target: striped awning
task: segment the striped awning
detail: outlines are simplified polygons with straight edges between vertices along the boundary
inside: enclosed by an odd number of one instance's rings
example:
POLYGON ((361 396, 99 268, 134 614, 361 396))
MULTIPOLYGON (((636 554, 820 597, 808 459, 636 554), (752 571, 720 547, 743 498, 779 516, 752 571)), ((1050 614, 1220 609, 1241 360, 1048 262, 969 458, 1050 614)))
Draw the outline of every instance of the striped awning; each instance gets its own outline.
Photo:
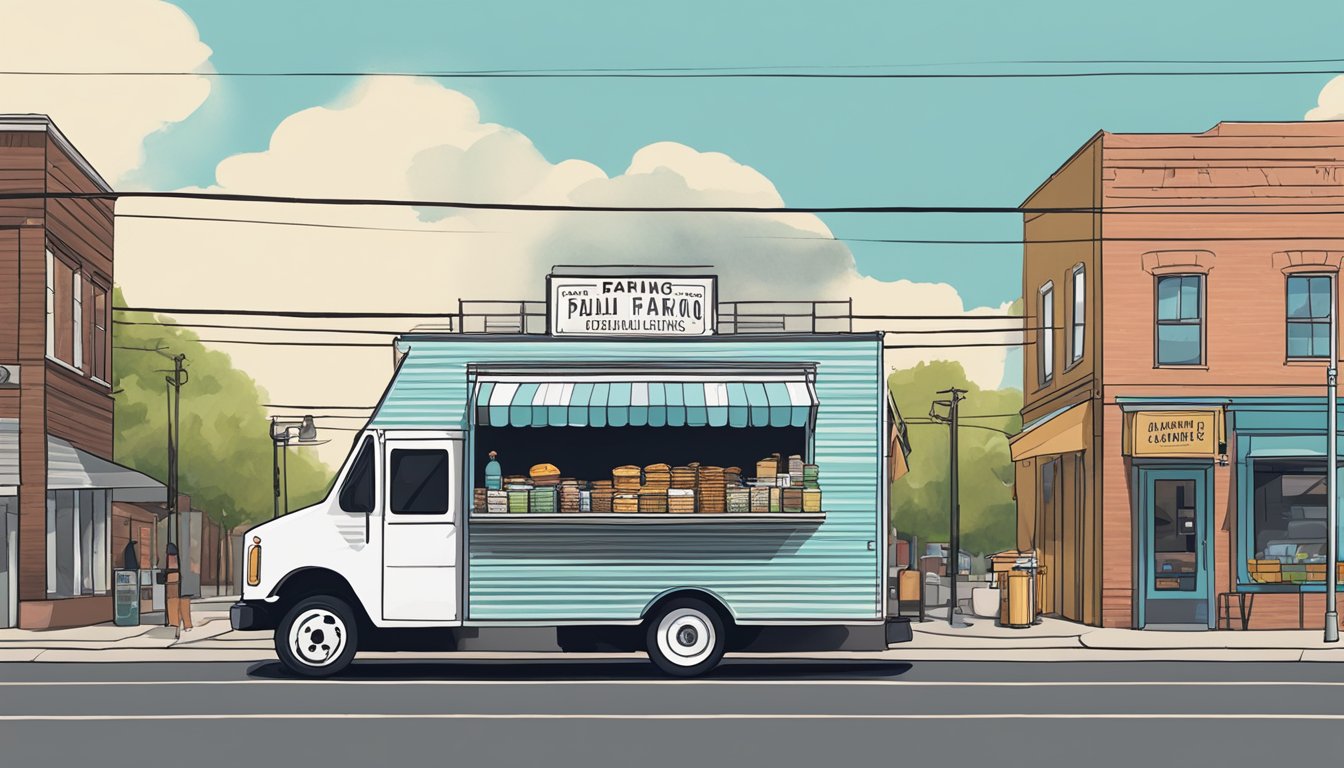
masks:
POLYGON ((806 427, 818 400, 808 381, 705 381, 701 382, 589 381, 558 382, 514 381, 483 381, 478 384, 476 399, 476 423, 481 426, 504 427, 664 427, 806 427))

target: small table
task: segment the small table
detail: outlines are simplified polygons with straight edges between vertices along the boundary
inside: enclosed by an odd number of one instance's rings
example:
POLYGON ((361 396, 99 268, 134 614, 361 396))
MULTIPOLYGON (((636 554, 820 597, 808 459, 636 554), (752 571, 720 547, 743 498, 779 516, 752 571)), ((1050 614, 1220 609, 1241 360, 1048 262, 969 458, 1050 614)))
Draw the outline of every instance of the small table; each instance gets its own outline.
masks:
POLYGON ((1324 585, 1307 582, 1297 583, 1282 582, 1284 583, 1264 583, 1242 584, 1233 592, 1219 593, 1220 623, 1224 629, 1231 630, 1230 599, 1236 596, 1239 606, 1241 630, 1247 630, 1252 614, 1255 595, 1261 593, 1285 593, 1298 595, 1299 611, 1299 629, 1304 627, 1304 596, 1305 592, 1324 591, 1324 585))

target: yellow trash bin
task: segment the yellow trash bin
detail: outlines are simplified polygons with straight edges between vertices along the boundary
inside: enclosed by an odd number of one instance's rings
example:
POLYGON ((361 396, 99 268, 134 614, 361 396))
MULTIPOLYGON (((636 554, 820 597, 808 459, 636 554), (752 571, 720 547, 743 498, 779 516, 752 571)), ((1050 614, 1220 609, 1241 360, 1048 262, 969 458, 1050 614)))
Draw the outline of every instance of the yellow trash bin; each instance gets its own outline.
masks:
POLYGON ((1023 628, 1031 625, 1033 618, 1031 614, 1031 589, 1032 583, 1031 572, 1024 570, 1005 573, 1006 587, 1003 591, 999 618, 1002 625, 1015 628, 1023 628))

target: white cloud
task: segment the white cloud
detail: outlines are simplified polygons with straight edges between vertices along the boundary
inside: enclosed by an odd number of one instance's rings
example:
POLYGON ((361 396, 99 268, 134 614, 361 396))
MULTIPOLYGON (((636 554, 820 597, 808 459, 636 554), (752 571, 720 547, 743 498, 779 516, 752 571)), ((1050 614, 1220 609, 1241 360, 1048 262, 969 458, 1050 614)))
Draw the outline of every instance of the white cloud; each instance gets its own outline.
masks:
MULTIPOLYGON (((959 314, 967 311, 951 285, 878 280, 858 274, 852 254, 816 216, 799 214, 573 213, 322 207, 133 199, 120 202, 119 213, 160 213, 375 227, 379 230, 125 219, 118 222, 118 279, 132 305, 455 312, 458 299, 543 299, 543 276, 555 263, 713 264, 724 300, 854 299, 855 312, 874 314, 959 314)), ((613 177, 583 160, 547 161, 525 135, 506 127, 482 121, 472 100, 429 80, 380 78, 361 82, 335 105, 303 110, 281 121, 266 151, 233 156, 218 164, 216 190, 245 193, 607 205, 780 206, 784 202, 769 178, 725 155, 664 141, 639 149, 624 172, 613 177)), ((221 345, 267 389, 274 402, 373 403, 391 372, 391 349, 306 348, 221 345)), ((998 387, 1006 357, 1002 349, 894 350, 888 362, 905 366, 929 358, 960 360, 981 386, 998 387)), ((984 333, 936 336, 938 344, 990 341, 984 333)), ((344 327, 404 328, 407 323, 362 321, 344 327)), ((345 446, 338 440, 323 456, 337 461, 345 446)), ((1007 306, 972 310, 975 315, 1007 314, 1007 306)), ((237 332, 213 331, 205 338, 248 337, 237 332)), ((947 326, 947 322, 923 322, 905 327, 947 326)), ((856 323, 857 330, 892 323, 856 323)), ((889 337, 893 344, 913 337, 889 337)))
MULTIPOLYGON (((194 22, 179 8, 158 0, 121 0, 117 2, 69 0, 13 3, 4 9, 0 37, 0 70, 99 72, 196 72, 207 66, 212 50, 200 41, 194 22)), ((141 164, 145 137, 192 114, 211 92, 208 77, 94 76, 0 75, 0 113, 47 113, 107 180, 114 184, 141 164)))
POLYGON ((1344 75, 1333 77, 1322 89, 1318 97, 1318 106, 1308 111, 1305 115, 1305 120, 1344 120, 1344 75))

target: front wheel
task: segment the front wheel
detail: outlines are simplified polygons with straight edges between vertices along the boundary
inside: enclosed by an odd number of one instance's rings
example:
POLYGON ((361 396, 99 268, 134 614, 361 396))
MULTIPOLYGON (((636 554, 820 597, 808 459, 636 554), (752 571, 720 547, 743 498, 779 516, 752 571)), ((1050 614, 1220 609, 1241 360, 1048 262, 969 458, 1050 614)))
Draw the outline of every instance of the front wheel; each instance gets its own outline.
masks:
POLYGON ((646 648, 651 661, 665 674, 680 677, 692 677, 705 674, 718 665, 725 651, 725 626, 718 612, 703 602, 692 598, 680 598, 669 602, 660 608, 649 620, 647 625, 646 648))
POLYGON ((343 600, 327 596, 315 596, 299 601, 285 616, 275 632, 275 648, 280 661, 293 673, 307 677, 325 677, 337 674, 347 668, 353 659, 357 649, 357 631, 353 612, 343 600))

